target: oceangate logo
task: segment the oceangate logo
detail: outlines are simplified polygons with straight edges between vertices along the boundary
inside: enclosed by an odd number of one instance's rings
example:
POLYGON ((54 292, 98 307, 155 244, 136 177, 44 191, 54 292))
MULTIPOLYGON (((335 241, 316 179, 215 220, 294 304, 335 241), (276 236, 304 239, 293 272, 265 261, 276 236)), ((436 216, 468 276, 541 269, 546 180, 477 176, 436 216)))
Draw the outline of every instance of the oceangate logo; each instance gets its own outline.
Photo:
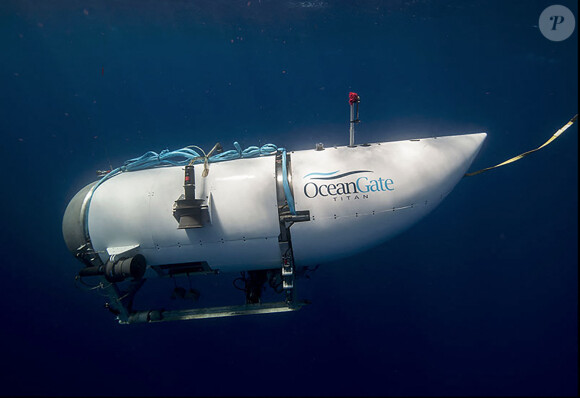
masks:
POLYGON ((368 170, 358 170, 341 173, 339 169, 335 171, 326 173, 320 172, 315 172, 307 174, 302 178, 310 180, 304 184, 304 193, 307 198, 314 198, 319 196, 326 197, 332 197, 334 201, 341 200, 346 200, 367 199, 370 193, 377 192, 386 192, 395 190, 394 181, 391 179, 385 179, 380 177, 376 179, 366 175, 359 176, 353 181, 338 181, 338 180, 356 175, 375 172, 368 170), (326 183, 329 181, 335 181, 331 183, 326 183))

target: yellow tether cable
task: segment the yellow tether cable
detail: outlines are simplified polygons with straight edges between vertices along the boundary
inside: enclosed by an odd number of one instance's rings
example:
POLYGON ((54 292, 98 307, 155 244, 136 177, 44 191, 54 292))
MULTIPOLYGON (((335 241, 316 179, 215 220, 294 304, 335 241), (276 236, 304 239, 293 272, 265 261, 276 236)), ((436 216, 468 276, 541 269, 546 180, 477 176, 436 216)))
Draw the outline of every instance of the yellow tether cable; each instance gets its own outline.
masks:
POLYGON ((543 144, 537 148, 531 150, 516 156, 494 166, 489 167, 473 172, 464 174, 464 176, 473 176, 495 168, 503 166, 507 164, 512 163, 534 152, 539 150, 552 142, 574 123, 578 117, 577 113, 571 120, 562 127, 555 133, 543 144))

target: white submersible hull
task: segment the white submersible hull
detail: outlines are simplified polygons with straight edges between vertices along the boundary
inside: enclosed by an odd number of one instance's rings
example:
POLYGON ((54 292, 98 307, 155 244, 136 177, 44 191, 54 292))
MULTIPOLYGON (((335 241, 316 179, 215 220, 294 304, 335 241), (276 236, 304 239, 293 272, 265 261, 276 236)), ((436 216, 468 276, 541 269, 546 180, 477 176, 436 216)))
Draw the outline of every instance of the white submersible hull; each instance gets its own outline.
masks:
MULTIPOLYGON (((63 232, 68 248, 86 265, 84 276, 99 275, 114 283, 124 280, 213 272, 277 270, 286 291, 293 289, 295 268, 314 265, 354 254, 380 244, 411 226, 436 207, 461 179, 479 151, 487 134, 480 133, 453 136, 286 152, 251 158, 209 163, 204 170, 203 164, 197 164, 184 172, 184 166, 161 167, 118 174, 100 184, 90 183, 71 200, 63 219, 63 232)), ((129 307, 124 320, 136 321, 129 307)), ((154 321, 151 311, 142 320, 154 321)), ((259 301, 246 301, 255 305, 259 301)))

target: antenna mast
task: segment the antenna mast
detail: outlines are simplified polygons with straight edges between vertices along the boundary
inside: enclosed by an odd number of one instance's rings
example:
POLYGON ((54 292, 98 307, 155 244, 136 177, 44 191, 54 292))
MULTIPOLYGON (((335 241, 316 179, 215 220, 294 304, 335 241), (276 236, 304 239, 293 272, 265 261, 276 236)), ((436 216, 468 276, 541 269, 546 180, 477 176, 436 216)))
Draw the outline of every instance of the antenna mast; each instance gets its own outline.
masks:
POLYGON ((350 142, 349 147, 354 147, 354 124, 360 122, 359 115, 359 110, 360 96, 354 92, 349 92, 350 115, 350 142), (356 119, 355 116, 355 103, 356 105, 356 119))

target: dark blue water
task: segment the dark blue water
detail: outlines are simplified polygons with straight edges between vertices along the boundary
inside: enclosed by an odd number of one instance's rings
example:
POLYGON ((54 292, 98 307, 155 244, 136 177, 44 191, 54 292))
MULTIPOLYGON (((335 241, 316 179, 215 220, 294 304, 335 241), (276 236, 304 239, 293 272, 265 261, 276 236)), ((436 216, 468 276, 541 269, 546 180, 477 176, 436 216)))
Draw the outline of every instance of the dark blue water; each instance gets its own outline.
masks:
MULTIPOLYGON (((74 276, 82 265, 68 253, 61 235, 61 219, 67 203, 82 186, 95 179, 95 170, 108 168, 150 150, 177 149, 194 143, 208 150, 219 140, 228 150, 235 139, 244 147, 271 142, 290 149, 311 149, 316 141, 328 146, 348 144, 348 91, 361 95, 361 122, 357 127, 357 143, 487 131, 489 136, 471 170, 489 166, 540 145, 578 111, 578 29, 564 42, 548 41, 538 30, 538 17, 551 1, 113 1, 6 1, 0 2, 0 120, 2 167, 2 231, 0 378, 2 395, 578 395, 578 129, 576 124, 548 147, 514 164, 463 180, 437 209, 411 229, 383 245, 362 254, 320 267, 302 286, 301 295, 314 303, 295 313, 144 325, 120 326, 103 306, 105 298, 75 288, 74 276)), ((578 23, 576 1, 557 1, 571 9, 578 23)))

